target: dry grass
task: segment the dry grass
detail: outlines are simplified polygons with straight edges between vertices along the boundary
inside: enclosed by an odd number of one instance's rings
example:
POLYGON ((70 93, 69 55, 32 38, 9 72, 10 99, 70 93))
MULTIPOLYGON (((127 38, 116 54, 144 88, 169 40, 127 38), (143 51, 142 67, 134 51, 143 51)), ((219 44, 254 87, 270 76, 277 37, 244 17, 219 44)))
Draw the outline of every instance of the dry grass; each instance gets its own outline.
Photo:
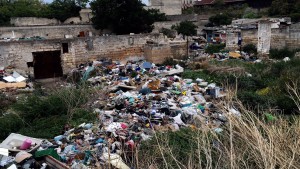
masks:
MULTIPOLYGON (((172 168, 195 169, 206 168, 210 169, 217 168, 246 168, 251 169, 296 168, 300 168, 300 121, 299 117, 295 116, 287 118, 283 116, 277 115, 275 120, 269 123, 265 120, 263 115, 259 116, 248 110, 238 101, 232 97, 218 104, 218 107, 222 108, 222 112, 227 115, 228 121, 221 133, 217 133, 212 130, 202 128, 176 132, 178 133, 167 133, 161 134, 157 133, 151 141, 144 144, 138 152, 139 162, 136 166, 138 168, 172 168), (228 107, 234 106, 241 112, 242 116, 237 116, 230 113, 228 107)), ((292 86, 290 86, 291 92, 295 93, 292 86)), ((295 101, 299 102, 299 98, 294 97, 295 101)))

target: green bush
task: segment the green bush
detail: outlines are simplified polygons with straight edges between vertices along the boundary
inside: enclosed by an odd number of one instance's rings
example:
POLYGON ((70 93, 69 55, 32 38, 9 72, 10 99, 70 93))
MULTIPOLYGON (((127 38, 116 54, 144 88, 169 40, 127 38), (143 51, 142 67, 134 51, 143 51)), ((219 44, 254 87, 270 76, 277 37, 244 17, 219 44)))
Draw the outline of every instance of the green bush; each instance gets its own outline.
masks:
POLYGON ((17 103, 13 105, 13 109, 18 112, 20 112, 20 116, 25 119, 28 123, 30 123, 40 118, 49 117, 55 115, 62 115, 66 114, 68 110, 67 106, 59 96, 55 95, 51 95, 47 97, 41 97, 33 95, 32 95, 18 101, 17 103))
POLYGON ((271 49, 270 52, 270 58, 273 59, 282 59, 286 57, 293 58, 295 54, 295 52, 288 49, 289 48, 286 48, 282 49, 271 49))
POLYGON ((252 54, 257 54, 257 49, 256 45, 252 44, 248 44, 242 47, 244 48, 242 50, 247 53, 252 54))
POLYGON ((300 20, 300 13, 292 13, 291 15, 290 13, 291 20, 294 22, 299 22, 300 20))
POLYGON ((176 36, 176 31, 170 29, 164 28, 163 27, 160 31, 160 33, 162 33, 168 37, 169 38, 175 38, 176 36))
POLYGON ((7 96, 3 93, 0 93, 0 116, 4 113, 6 113, 6 111, 9 107, 10 105, 16 102, 16 99, 12 97, 7 96))
POLYGON ((212 15, 209 19, 209 22, 213 24, 214 26, 229 25, 230 25, 232 21, 232 17, 230 16, 228 15, 230 14, 217 14, 213 16, 212 15))
POLYGON ((84 122, 91 122, 97 119, 95 114, 91 113, 92 111, 83 107, 89 99, 91 93, 89 89, 84 86, 78 86, 78 88, 70 88, 60 89, 52 92, 44 96, 39 94, 33 94, 23 98, 13 105, 12 104, 12 109, 18 113, 18 116, 10 114, 1 118, 6 119, 0 122, 0 133, 1 131, 0 139, 4 139, 8 133, 13 132, 18 132, 25 135, 34 137, 45 138, 50 138, 56 135, 61 133, 64 125, 68 123, 72 125, 77 125, 84 122), (12 120, 15 118, 15 121, 12 120))
POLYGON ((211 54, 215 53, 219 53, 221 50, 225 48, 225 44, 211 44, 207 46, 205 50, 205 52, 211 54))
POLYGON ((63 129, 66 123, 67 116, 65 115, 56 115, 45 118, 41 118, 37 119, 32 123, 30 125, 26 125, 19 129, 18 133, 28 136, 38 138, 43 138, 50 139, 57 135, 63 134, 63 129))
POLYGON ((0 119, 0 142, 6 138, 10 133, 19 131, 24 125, 24 124, 22 120, 18 115, 14 114, 6 114, 8 115, 1 116, 0 119))

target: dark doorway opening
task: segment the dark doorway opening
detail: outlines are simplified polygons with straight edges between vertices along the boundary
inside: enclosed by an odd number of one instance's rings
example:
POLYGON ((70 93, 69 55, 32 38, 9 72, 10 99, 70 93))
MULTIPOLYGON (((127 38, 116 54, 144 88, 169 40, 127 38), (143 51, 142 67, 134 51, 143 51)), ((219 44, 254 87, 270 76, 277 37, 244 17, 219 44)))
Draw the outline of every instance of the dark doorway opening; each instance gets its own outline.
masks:
POLYGON ((61 77, 63 74, 61 64, 61 51, 45 51, 43 52, 33 52, 33 59, 34 73, 35 79, 41 79, 48 78, 61 77))

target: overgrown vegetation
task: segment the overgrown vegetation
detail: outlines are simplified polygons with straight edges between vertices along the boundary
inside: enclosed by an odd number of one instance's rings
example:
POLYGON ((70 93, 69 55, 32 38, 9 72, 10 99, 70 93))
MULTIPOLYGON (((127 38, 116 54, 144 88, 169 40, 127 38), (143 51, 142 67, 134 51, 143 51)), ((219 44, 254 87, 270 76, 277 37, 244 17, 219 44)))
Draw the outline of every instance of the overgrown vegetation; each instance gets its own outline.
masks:
POLYGON ((225 48, 225 44, 211 44, 209 45, 205 48, 205 52, 210 54, 217 53, 218 53, 225 48))
POLYGON ((292 114, 298 112, 297 107, 289 96, 286 85, 293 81, 300 81, 300 77, 296 75, 300 70, 300 59, 293 59, 288 62, 282 62, 284 61, 273 63, 259 63, 253 64, 238 60, 229 60, 225 62, 215 62, 213 61, 208 64, 210 64, 209 68, 197 72, 193 71, 185 71, 182 77, 189 78, 202 78, 210 82, 214 82, 225 87, 235 87, 237 81, 237 96, 242 102, 246 106, 256 111, 259 109, 278 109, 282 111, 286 114, 292 114), (244 71, 234 72, 230 72, 224 71, 226 67, 237 69, 241 69, 244 71), (222 72, 222 67, 224 69, 222 72))
POLYGON ((65 21, 67 18, 79 16, 79 12, 83 7, 84 9, 86 2, 87 4, 87 0, 79 0, 81 1, 73 0, 54 0, 52 3, 48 4, 41 2, 43 1, 35 0, 25 0, 5 1, 4 0, 0 2, 0 24, 1 26, 5 26, 10 24, 10 18, 13 17, 36 17, 55 18, 61 21, 65 21))
POLYGON ((277 16, 275 17, 282 16, 287 16, 291 17, 292 21, 297 22, 299 22, 300 20, 300 1, 298 0, 276 0, 272 1, 272 4, 269 10, 269 15, 272 16, 277 16))
POLYGON ((162 28, 160 31, 160 33, 162 33, 168 37, 169 38, 175 38, 176 36, 176 31, 174 30, 169 29, 165 28, 162 28))
POLYGON ((172 29, 176 30, 179 34, 181 34, 185 36, 189 36, 196 35, 197 33, 196 27, 197 29, 197 27, 193 22, 189 21, 184 21, 180 22, 180 23, 176 25, 172 25, 172 29))
POLYGON ((44 96, 36 93, 19 99, 16 103, 11 106, 10 113, 5 115, 1 116, 0 125, 0 140, 5 138, 8 134, 12 132, 16 132, 30 136, 34 137, 43 138, 51 138, 56 135, 62 132, 63 128, 66 124, 73 125, 77 125, 84 122, 91 121, 95 120, 95 116, 90 109, 85 106, 91 94, 91 91, 85 87, 81 86, 77 88, 69 88, 56 90, 49 93, 49 95, 44 96))
POLYGON ((244 48, 242 50, 247 53, 251 55, 252 54, 257 55, 257 49, 256 45, 252 44, 248 44, 242 47, 244 48))
POLYGON ((228 14, 224 14, 220 13, 222 14, 217 14, 213 16, 212 15, 209 19, 210 24, 213 26, 229 25, 230 25, 232 21, 232 17, 228 14))
POLYGON ((284 48, 282 49, 271 49, 270 52, 270 58, 275 59, 282 59, 286 57, 293 58, 296 52, 300 51, 300 49, 290 50, 288 48, 284 48))
POLYGON ((140 168, 147 168, 151 164, 152 167, 163 168, 183 168, 187 169, 191 168, 195 169, 206 168, 255 168, 259 169, 268 168, 292 168, 298 168, 300 159, 296 154, 300 153, 299 148, 299 143, 300 135, 298 131, 300 124, 299 117, 295 116, 288 119, 279 115, 275 115, 271 112, 260 112, 261 114, 257 116, 243 106, 238 101, 228 98, 218 106, 224 107, 221 111, 226 114, 228 121, 220 132, 213 131, 210 124, 205 127, 198 129, 187 128, 176 132, 171 132, 159 133, 154 136, 151 141, 145 142, 138 153, 139 157, 137 167, 140 168), (242 117, 227 114, 230 112, 224 108, 233 105, 240 110, 242 117), (270 121, 265 120, 266 113, 270 113, 271 115, 275 116, 276 120, 270 121))

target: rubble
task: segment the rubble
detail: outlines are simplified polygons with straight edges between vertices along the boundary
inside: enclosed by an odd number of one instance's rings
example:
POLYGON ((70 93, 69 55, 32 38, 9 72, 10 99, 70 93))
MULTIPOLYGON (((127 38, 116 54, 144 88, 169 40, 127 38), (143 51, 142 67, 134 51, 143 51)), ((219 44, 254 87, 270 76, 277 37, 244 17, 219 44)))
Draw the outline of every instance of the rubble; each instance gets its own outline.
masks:
POLYGON ((19 73, 12 69, 8 67, 7 68, 1 67, 0 68, 0 89, 17 88, 19 89, 29 87, 27 88, 32 88, 28 86, 27 85, 26 81, 27 79, 23 76, 19 74, 19 73))
MULTIPOLYGON (((94 109, 94 114, 98 120, 93 123, 84 123, 78 126, 73 127, 66 125, 64 133, 53 138, 53 140, 45 140, 32 138, 12 133, 9 137, 0 144, 0 147, 10 151, 9 156, 3 152, 5 158, 0 158, 1 167, 16 167, 24 167, 24 165, 39 165, 40 168, 51 166, 55 168, 95 168, 101 166, 111 165, 119 169, 128 169, 132 167, 129 159, 139 146, 140 142, 152 139, 154 132, 176 131, 186 127, 197 128, 211 128, 214 132, 222 133, 222 126, 226 121, 226 117, 214 106, 214 102, 222 98, 226 95, 225 91, 214 83, 209 83, 202 79, 182 79, 180 75, 185 69, 178 65, 172 66, 164 65, 159 67, 149 62, 128 62, 124 65, 117 62, 109 61, 98 61, 90 64, 84 70, 84 66, 80 66, 77 71, 73 71, 69 76, 73 76, 75 72, 79 72, 79 78, 81 82, 86 82, 93 86, 102 85, 105 94, 97 100, 91 105, 94 109), (17 157, 21 154, 23 158, 17 157)), ((239 111, 232 108, 228 108, 232 114, 239 116, 239 111)))

